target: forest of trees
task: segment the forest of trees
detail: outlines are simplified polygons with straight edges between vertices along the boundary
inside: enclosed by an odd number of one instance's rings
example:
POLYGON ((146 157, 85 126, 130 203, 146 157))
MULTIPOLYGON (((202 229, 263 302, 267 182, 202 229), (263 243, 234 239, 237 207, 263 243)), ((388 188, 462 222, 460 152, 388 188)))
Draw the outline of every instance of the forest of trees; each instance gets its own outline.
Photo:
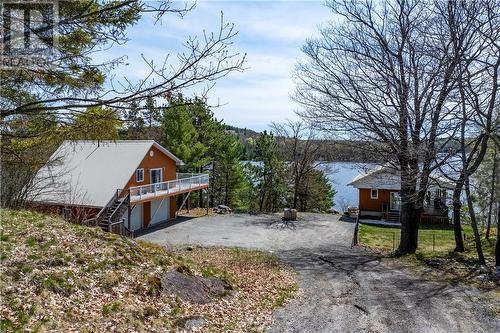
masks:
MULTIPOLYGON (((185 172, 202 172, 209 169, 211 175, 210 198, 210 207, 223 204, 241 211, 275 212, 285 207, 291 207, 303 211, 329 211, 333 206, 334 191, 322 171, 316 168, 318 154, 307 149, 312 145, 312 140, 299 136, 291 137, 282 131, 274 130, 278 136, 267 132, 259 133, 251 131, 252 138, 246 146, 238 139, 238 134, 246 131, 231 127, 217 120, 208 106, 200 98, 188 99, 179 94, 170 98, 167 105, 159 106, 151 99, 146 99, 142 111, 133 113, 134 118, 128 119, 120 130, 120 137, 130 139, 155 139, 185 162, 180 171, 185 172), (290 140, 296 143, 296 154, 290 157, 288 146, 290 140), (301 168, 299 180, 295 171, 299 163, 301 168), (249 157, 248 150, 253 151, 249 157)), ((192 194, 190 203, 202 206, 202 198, 197 194, 192 194)), ((296 124, 286 123, 281 128, 291 127, 296 124)), ((314 141, 314 147, 321 147, 318 143, 314 141)), ((127 118, 128 112, 123 115, 127 118)))
MULTIPOLYGON (((47 162, 53 151, 65 140, 119 140, 156 140, 185 162, 184 166, 179 167, 179 172, 210 172, 209 206, 223 204, 240 211, 275 212, 285 207, 292 207, 302 211, 329 211, 333 206, 334 191, 322 171, 317 168, 316 154, 307 150, 313 142, 300 137, 288 138, 281 132, 279 138, 270 133, 257 134, 251 145, 254 152, 251 161, 246 161, 244 147, 233 130, 217 119, 205 102, 198 98, 188 99, 178 94, 169 99, 165 105, 158 106, 154 98, 148 97, 141 103, 133 103, 129 109, 119 110, 103 107, 93 107, 80 114, 63 128, 49 117, 25 118, 19 130, 44 128, 46 134, 29 138, 12 138, 4 141, 4 147, 11 150, 13 156, 20 157, 11 163, 4 161, 4 171, 17 174, 16 182, 4 180, 3 205, 13 207, 23 206, 26 193, 35 172, 47 162), (295 156, 287 155, 289 139, 296 143, 295 156), (296 171, 300 165, 300 176, 296 171)), ((200 193, 193 193, 190 197, 190 205, 203 207, 204 203, 200 193)), ((321 146, 314 141, 315 148, 321 146)))

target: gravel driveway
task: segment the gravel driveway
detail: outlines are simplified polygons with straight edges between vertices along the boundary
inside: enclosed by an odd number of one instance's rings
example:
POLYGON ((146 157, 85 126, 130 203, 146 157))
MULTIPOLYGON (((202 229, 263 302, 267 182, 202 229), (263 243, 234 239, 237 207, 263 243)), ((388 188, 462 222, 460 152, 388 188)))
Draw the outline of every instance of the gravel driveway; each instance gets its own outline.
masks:
POLYGON ((275 313, 275 322, 268 332, 426 332, 500 332, 500 321, 491 316, 491 311, 479 300, 480 294, 476 289, 430 282, 408 272, 388 267, 377 258, 359 249, 353 249, 349 247, 354 226, 352 223, 339 221, 338 217, 318 214, 307 214, 302 221, 285 226, 273 215, 258 215, 235 214, 222 216, 206 217, 187 220, 140 237, 142 239, 165 245, 188 244, 234 246, 260 249, 274 252, 286 263, 292 266, 298 273, 302 294, 275 313))

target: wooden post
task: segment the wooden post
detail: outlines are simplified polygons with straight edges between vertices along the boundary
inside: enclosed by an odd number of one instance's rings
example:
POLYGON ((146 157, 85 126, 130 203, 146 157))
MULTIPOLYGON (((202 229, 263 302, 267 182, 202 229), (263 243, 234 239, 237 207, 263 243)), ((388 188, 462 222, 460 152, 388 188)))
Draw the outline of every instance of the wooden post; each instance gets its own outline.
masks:
POLYGON ((206 196, 206 213, 208 216, 209 212, 209 190, 207 187, 206 191, 207 195, 206 196))
POLYGON ((356 223, 354 231, 353 239, 352 242, 351 247, 357 246, 358 244, 358 239, 359 221, 359 213, 356 219, 356 223))

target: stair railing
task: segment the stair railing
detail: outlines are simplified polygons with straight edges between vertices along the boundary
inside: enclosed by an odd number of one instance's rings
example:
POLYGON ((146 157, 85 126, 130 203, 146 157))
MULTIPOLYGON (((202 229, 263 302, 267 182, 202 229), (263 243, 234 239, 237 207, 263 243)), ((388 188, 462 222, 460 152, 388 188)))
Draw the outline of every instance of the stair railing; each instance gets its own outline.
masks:
POLYGON ((112 219, 115 214, 125 203, 128 204, 130 200, 130 193, 127 193, 127 194, 123 200, 119 202, 119 204, 113 211, 108 218, 110 223, 111 223, 112 219))
POLYGON ((104 213, 111 207, 113 203, 117 200, 121 190, 117 190, 113 196, 99 212, 97 213, 95 217, 88 219, 83 221, 82 224, 87 225, 93 225, 97 226, 103 219, 104 213))

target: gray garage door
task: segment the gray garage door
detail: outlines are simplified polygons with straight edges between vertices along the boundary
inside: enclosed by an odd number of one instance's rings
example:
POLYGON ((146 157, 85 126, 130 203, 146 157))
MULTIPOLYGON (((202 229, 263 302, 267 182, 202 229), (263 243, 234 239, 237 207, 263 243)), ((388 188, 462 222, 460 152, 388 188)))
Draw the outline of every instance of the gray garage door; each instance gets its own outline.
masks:
POLYGON ((161 222, 168 220, 169 212, 169 198, 164 198, 162 199, 156 200, 151 202, 151 224, 153 224, 161 222))

